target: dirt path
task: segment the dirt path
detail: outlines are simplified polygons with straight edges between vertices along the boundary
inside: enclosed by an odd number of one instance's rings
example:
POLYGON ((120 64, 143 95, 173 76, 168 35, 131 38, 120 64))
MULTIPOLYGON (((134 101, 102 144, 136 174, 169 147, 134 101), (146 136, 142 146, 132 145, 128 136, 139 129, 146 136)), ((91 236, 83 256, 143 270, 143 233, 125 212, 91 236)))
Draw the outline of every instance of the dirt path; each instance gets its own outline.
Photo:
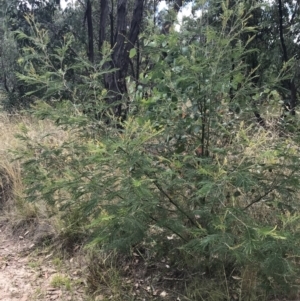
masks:
POLYGON ((84 297, 84 284, 80 277, 82 270, 78 260, 73 258, 69 261, 63 263, 59 258, 55 258, 50 254, 39 254, 36 252, 24 252, 32 246, 32 242, 23 237, 15 238, 8 236, 0 227, 0 301, 23 301, 46 300, 71 301, 81 301, 86 300, 84 297))

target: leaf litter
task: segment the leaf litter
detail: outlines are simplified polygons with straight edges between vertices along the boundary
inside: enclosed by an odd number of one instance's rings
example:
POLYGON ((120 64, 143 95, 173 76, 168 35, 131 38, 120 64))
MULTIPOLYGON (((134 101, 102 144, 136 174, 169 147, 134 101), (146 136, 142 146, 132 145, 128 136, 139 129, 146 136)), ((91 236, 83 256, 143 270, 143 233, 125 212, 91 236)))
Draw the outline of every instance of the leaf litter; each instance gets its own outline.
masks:
POLYGON ((37 300, 75 301, 85 301, 85 285, 78 275, 81 275, 79 260, 74 259, 64 262, 65 267, 56 267, 52 262, 51 254, 37 254, 32 250, 33 246, 32 241, 23 237, 15 237, 7 233, 4 229, 3 225, 0 225, 0 301, 33 301, 37 300), (53 285, 55 277, 59 279, 69 279, 69 286, 64 286, 64 282, 53 285))

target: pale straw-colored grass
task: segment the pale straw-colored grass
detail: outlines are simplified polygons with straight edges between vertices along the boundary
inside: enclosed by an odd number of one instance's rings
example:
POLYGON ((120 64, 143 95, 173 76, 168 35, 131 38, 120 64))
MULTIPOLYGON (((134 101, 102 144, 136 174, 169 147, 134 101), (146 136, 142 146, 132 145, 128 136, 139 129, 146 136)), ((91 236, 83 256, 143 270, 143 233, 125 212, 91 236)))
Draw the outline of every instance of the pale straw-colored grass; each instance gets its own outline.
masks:
POLYGON ((22 129, 26 128, 26 135, 35 142, 41 142, 46 143, 50 146, 56 146, 60 144, 68 138, 69 134, 55 126, 50 120, 44 120, 40 121, 28 115, 22 114, 17 114, 11 115, 5 112, 0 112, 0 208, 2 212, 0 212, 0 219, 7 221, 7 225, 13 228, 32 222, 36 223, 49 216, 49 209, 44 202, 37 204, 30 203, 25 200, 25 187, 22 178, 21 161, 14 159, 17 157, 16 150, 26 148, 26 142, 21 139, 17 138, 18 134, 22 133, 22 129))

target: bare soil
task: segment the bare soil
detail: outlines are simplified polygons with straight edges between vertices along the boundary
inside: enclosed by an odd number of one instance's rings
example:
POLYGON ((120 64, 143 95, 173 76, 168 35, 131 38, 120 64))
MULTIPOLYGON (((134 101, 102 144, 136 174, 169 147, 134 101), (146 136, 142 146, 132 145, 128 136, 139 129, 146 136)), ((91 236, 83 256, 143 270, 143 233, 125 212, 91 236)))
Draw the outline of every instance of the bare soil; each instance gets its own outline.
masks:
POLYGON ((84 282, 81 278, 84 268, 81 264, 80 258, 73 258, 61 261, 61 259, 55 258, 53 254, 42 250, 35 249, 32 241, 22 236, 16 237, 9 234, 0 224, 0 301, 28 301, 41 300, 74 301, 81 301, 86 300, 85 295, 85 286, 84 282))

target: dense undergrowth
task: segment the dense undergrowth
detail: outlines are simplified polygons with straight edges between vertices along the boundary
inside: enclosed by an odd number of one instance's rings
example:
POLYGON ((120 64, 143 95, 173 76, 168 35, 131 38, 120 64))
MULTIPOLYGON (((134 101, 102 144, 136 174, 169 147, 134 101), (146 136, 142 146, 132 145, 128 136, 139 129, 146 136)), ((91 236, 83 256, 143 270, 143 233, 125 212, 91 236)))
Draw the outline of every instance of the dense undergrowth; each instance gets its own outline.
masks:
POLYGON ((27 115, 9 117, 2 112, 1 119, 1 128, 3 136, 1 167, 1 202, 5 213, 1 217, 6 219, 14 231, 20 231, 46 223, 51 226, 52 231, 48 232, 46 237, 41 237, 41 242, 60 247, 61 252, 71 252, 82 244, 87 244, 86 255, 90 261, 87 277, 91 293, 103 291, 114 300, 124 300, 124 292, 129 298, 162 298, 172 300, 175 296, 192 300, 231 300, 260 300, 297 293, 298 222, 297 201, 297 172, 294 168, 294 162, 298 160, 298 147, 290 137, 283 137, 274 130, 266 130, 241 123, 230 143, 207 157, 174 153, 166 158, 167 151, 160 142, 162 131, 155 129, 148 123, 142 126, 131 120, 126 123, 122 132, 110 129, 109 134, 93 139, 77 130, 64 129, 47 120, 40 121, 27 115), (12 149, 22 153, 22 158, 16 161, 12 149), (193 166, 195 172, 189 173, 193 166))
POLYGON ((253 84, 254 72, 245 61, 246 54, 256 49, 249 49, 254 28, 246 25, 250 17, 247 13, 240 15, 240 7, 223 16, 223 25, 219 31, 209 27, 202 28, 203 44, 196 39, 189 42, 184 32, 172 32, 168 36, 157 34, 144 50, 152 55, 153 67, 141 79, 140 85, 134 93, 134 84, 127 80, 130 102, 126 118, 122 120, 114 115, 115 105, 109 102, 110 93, 102 85, 101 76, 113 72, 105 67, 109 50, 103 49, 103 62, 94 65, 82 58, 70 65, 66 64, 69 46, 74 42, 70 36, 66 36, 64 44, 53 53, 47 53, 47 32, 36 25, 33 19, 27 18, 33 30, 32 37, 18 31, 18 39, 29 40, 31 44, 23 49, 22 63, 25 71, 19 78, 41 96, 35 98, 31 110, 11 120, 3 118, 3 134, 9 143, 4 148, 1 162, 2 190, 12 191, 13 195, 1 198, 10 200, 17 206, 9 212, 16 217, 10 220, 13 226, 32 221, 47 220, 53 227, 53 233, 47 237, 51 244, 72 252, 76 245, 83 244, 90 262, 87 278, 91 294, 102 291, 104 298, 115 300, 267 300, 277 297, 296 296, 298 292, 299 224, 299 126, 298 116, 282 118, 282 101, 276 89, 282 79, 287 79, 292 67, 287 63, 279 74, 270 72, 263 86, 258 87, 253 84), (157 45, 175 58, 162 60, 156 51, 157 45), (78 72, 78 84, 68 78, 70 70, 78 72), (264 124, 257 119, 258 106, 264 114, 264 124), (224 30, 230 20, 231 31, 224 30))

